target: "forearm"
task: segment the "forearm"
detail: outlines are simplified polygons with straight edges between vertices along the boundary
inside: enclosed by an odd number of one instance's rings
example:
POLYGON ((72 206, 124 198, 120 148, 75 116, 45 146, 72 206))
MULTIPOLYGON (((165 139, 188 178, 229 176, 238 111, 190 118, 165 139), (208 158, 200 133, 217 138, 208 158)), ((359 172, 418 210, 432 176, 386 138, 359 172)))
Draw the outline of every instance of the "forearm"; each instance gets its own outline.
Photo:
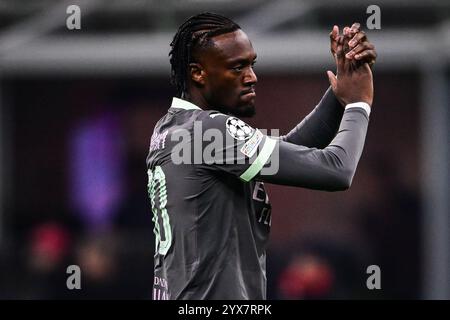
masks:
POLYGON ((326 92, 322 99, 309 115, 308 115, 294 128, 286 135, 281 137, 282 140, 298 145, 319 148, 321 149, 327 146, 335 136, 339 127, 343 115, 344 109, 335 96, 330 87, 326 92))
POLYGON ((275 173, 267 173, 271 170, 262 170, 257 179, 271 183, 332 191, 347 189, 351 184, 359 160, 363 150, 368 124, 368 115, 362 108, 353 108, 345 111, 337 134, 328 146, 324 149, 310 148, 293 144, 285 141, 279 141, 277 146, 278 150, 271 155, 270 162, 266 163, 266 168, 273 166, 278 160, 278 171, 275 173))

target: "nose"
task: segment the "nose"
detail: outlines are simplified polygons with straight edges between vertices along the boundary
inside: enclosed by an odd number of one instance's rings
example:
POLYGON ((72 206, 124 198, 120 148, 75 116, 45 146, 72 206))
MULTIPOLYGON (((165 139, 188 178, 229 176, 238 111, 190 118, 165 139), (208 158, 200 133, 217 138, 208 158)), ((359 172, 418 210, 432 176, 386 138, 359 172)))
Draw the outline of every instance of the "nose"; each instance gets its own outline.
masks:
POLYGON ((257 82, 257 77, 252 67, 249 67, 246 72, 243 79, 244 84, 247 86, 255 85, 257 82))

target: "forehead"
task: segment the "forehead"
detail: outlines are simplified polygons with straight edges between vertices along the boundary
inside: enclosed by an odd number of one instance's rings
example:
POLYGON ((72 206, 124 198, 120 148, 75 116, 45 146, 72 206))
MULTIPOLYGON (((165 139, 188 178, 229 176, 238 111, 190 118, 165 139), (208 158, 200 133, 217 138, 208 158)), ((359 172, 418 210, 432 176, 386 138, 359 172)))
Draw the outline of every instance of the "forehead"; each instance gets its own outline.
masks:
POLYGON ((229 61, 237 59, 254 59, 255 53, 251 43, 248 37, 242 30, 239 29, 235 31, 216 36, 211 39, 213 43, 212 50, 216 58, 222 59, 226 61, 229 61))

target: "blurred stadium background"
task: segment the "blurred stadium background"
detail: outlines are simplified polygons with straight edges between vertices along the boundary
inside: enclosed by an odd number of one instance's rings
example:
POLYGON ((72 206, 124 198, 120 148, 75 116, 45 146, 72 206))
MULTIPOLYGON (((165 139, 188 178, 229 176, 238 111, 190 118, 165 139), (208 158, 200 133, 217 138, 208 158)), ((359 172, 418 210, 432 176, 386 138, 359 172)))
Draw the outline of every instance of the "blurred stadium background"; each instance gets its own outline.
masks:
POLYGON ((55 1, 0 0, 0 299, 102 298, 149 299, 151 295, 154 244, 149 201, 147 197, 145 160, 153 127, 169 106, 174 91, 169 84, 169 44, 178 25, 189 16, 204 11, 214 11, 231 17, 248 33, 258 54, 257 116, 249 122, 260 128, 279 129, 283 135, 314 107, 328 86, 326 70, 334 70, 329 50, 328 34, 334 24, 342 27, 359 20, 380 54, 375 68, 375 101, 365 150, 351 189, 343 193, 329 193, 269 185, 273 210, 272 231, 268 257, 268 295, 272 299, 450 299, 449 146, 450 1, 376 1, 381 10, 381 30, 366 30, 368 1, 221 0, 158 1, 126 0, 55 1), (66 288, 66 266, 78 264, 82 271, 82 289, 70 291, 66 288), (66 25, 66 7, 75 3, 81 7, 81 30, 67 30, 66 25), (373 263, 381 268, 381 290, 368 290, 366 268, 373 263))

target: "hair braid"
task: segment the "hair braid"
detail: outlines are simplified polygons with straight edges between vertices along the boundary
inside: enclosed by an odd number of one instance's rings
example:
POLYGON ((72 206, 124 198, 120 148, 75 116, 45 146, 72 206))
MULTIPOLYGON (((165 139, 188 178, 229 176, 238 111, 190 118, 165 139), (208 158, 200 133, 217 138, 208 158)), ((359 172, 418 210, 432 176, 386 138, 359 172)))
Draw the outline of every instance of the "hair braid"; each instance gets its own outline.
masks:
POLYGON ((177 97, 181 97, 187 91, 187 85, 189 66, 192 61, 192 55, 195 49, 205 47, 210 39, 215 36, 240 29, 240 26, 231 20, 223 16, 217 14, 206 12, 191 17, 180 26, 171 43, 171 50, 169 54, 171 67, 171 82, 175 85, 177 93, 177 97))

